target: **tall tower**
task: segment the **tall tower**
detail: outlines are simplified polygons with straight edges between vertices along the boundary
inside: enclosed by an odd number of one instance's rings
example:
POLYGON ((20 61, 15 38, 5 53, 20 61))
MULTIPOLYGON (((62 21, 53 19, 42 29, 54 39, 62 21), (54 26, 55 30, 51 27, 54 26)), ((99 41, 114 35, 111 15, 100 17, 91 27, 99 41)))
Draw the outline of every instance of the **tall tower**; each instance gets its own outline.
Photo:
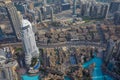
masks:
POLYGON ((76 15, 76 0, 73 0, 73 15, 76 15))
POLYGON ((42 14, 40 9, 38 12, 39 18, 39 22, 42 22, 42 14))
POLYGON ((39 51, 36 45, 36 43, 34 33, 32 30, 32 26, 30 22, 27 20, 23 19, 22 22, 22 28, 21 26, 22 32, 22 37, 23 43, 25 54, 25 60, 27 61, 25 61, 28 66, 31 64, 31 61, 33 57, 39 57, 39 51))
POLYGON ((4 34, 0 26, 0 39, 1 41, 4 37, 4 34))
POLYGON ((51 6, 51 22, 55 21, 53 19, 53 8, 51 6))
POLYGON ((120 55, 120 41, 118 41, 117 48, 117 52, 116 57, 119 57, 120 55))
POLYGON ((27 14, 27 4, 24 4, 23 7, 24 14, 27 14))
POLYGON ((4 1, 5 5, 6 5, 6 9, 8 14, 8 17, 12 26, 13 32, 17 39, 20 39, 20 29, 21 23, 19 18, 18 13, 16 8, 11 1, 12 0, 7 0, 9 1, 4 1))
POLYGON ((34 4, 35 3, 31 2, 29 4, 29 9, 32 10, 34 9, 34 4))
POLYGON ((113 51, 115 47, 115 42, 113 40, 109 40, 107 47, 107 54, 105 56, 105 62, 108 63, 111 58, 113 54, 113 51))
POLYGON ((41 0, 43 1, 43 5, 46 6, 47 5, 47 1, 45 0, 41 0))

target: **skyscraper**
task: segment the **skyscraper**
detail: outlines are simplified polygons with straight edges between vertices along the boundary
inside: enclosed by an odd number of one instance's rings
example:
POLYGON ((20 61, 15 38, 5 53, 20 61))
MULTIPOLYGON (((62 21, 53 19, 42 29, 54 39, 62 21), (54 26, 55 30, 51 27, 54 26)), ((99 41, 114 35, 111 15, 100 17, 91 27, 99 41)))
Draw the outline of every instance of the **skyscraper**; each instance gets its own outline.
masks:
POLYGON ((106 17, 108 13, 109 5, 106 3, 96 3, 95 1, 91 2, 93 1, 89 2, 84 2, 81 6, 81 16, 88 16, 90 18, 106 18, 106 17))
POLYGON ((42 22, 42 14, 40 9, 38 12, 39 20, 39 22, 42 22))
POLYGON ((114 20, 113 18, 114 21, 114 24, 117 25, 119 25, 120 23, 120 12, 118 11, 119 12, 115 12, 114 16, 114 20))
POLYGON ((31 2, 29 4, 29 9, 32 10, 34 9, 34 4, 35 3, 31 2))
POLYGON ((34 33, 32 30, 32 26, 30 22, 27 20, 23 19, 22 22, 22 28, 21 26, 22 32, 22 37, 23 43, 25 54, 25 61, 28 66, 31 64, 31 61, 33 57, 39 57, 39 52, 37 47, 36 44, 34 33))
POLYGON ((47 1, 46 0, 42 0, 44 6, 48 5, 47 4, 47 1))
POLYGON ((0 26, 0 39, 1 41, 4 37, 4 34, 0 26))
POLYGON ((113 51, 115 46, 115 42, 113 40, 109 40, 109 41, 107 45, 107 54, 105 56, 105 62, 108 63, 111 58, 113 54, 113 51))
POLYGON ((13 32, 17 39, 20 39, 20 29, 21 23, 19 18, 18 13, 16 8, 11 1, 11 0, 7 1, 4 2, 6 6, 7 14, 8 12, 8 17, 12 26, 13 32))
POLYGON ((110 12, 112 13, 116 13, 114 12, 120 11, 120 1, 114 1, 110 3, 110 12))
POLYGON ((76 0, 73 0, 73 15, 76 15, 76 0))
POLYGON ((51 22, 55 21, 53 19, 53 8, 51 6, 51 22))
POLYGON ((117 52, 116 57, 119 57, 120 55, 120 41, 118 41, 117 48, 117 52))

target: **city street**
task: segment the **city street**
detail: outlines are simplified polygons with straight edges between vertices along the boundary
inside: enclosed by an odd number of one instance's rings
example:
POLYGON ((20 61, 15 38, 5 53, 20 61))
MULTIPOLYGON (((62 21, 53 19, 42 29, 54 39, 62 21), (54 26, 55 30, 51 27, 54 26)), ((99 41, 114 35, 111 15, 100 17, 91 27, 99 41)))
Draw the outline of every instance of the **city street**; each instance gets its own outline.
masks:
MULTIPOLYGON (((57 43, 49 44, 37 43, 38 47, 41 48, 49 48, 60 47, 69 46, 67 47, 78 46, 84 46, 82 45, 89 46, 100 47, 105 48, 106 46, 102 44, 94 42, 84 41, 71 41, 67 42, 57 43)), ((10 45, 15 46, 21 46, 21 42, 17 42, 19 43, 13 43, 5 44, 1 44, 0 47, 7 46, 9 45, 10 47, 10 45)))

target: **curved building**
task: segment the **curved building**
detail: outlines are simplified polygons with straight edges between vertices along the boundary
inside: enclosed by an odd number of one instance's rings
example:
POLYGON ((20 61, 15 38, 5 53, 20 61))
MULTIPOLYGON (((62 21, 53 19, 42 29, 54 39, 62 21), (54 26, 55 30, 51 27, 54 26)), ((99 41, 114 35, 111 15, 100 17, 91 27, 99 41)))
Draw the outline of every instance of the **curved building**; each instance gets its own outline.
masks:
POLYGON ((34 33, 32 30, 32 26, 30 22, 28 20, 24 19, 22 21, 22 28, 21 26, 22 32, 22 38, 23 42, 22 40, 25 53, 25 56, 26 64, 29 66, 31 63, 32 58, 34 57, 38 57, 39 55, 39 51, 36 45, 36 43, 34 33))

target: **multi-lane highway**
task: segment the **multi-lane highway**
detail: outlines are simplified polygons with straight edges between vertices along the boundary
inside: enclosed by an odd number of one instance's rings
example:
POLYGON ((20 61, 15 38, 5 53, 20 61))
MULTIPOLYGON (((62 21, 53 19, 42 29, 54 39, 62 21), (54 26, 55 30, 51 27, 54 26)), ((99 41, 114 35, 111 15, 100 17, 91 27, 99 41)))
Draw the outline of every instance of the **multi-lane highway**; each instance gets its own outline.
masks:
MULTIPOLYGON (((106 46, 102 44, 96 42, 82 41, 68 41, 70 42, 65 42, 55 43, 45 44, 37 42, 37 46, 40 48, 49 48, 62 47, 66 46, 69 47, 80 46, 84 46, 82 45, 87 46, 92 46, 97 47, 106 48, 106 46)), ((18 43, 13 43, 1 44, 0 47, 9 46, 17 46, 15 47, 19 46, 22 46, 22 43, 20 42, 16 42, 18 43)))
POLYGON ((80 41, 71 41, 69 42, 58 43, 52 44, 44 44, 38 43, 38 46, 41 48, 48 48, 61 47, 65 46, 69 47, 80 46, 84 46, 82 45, 86 46, 90 46, 101 47, 105 48, 105 45, 100 45, 102 44, 94 42, 80 41))

